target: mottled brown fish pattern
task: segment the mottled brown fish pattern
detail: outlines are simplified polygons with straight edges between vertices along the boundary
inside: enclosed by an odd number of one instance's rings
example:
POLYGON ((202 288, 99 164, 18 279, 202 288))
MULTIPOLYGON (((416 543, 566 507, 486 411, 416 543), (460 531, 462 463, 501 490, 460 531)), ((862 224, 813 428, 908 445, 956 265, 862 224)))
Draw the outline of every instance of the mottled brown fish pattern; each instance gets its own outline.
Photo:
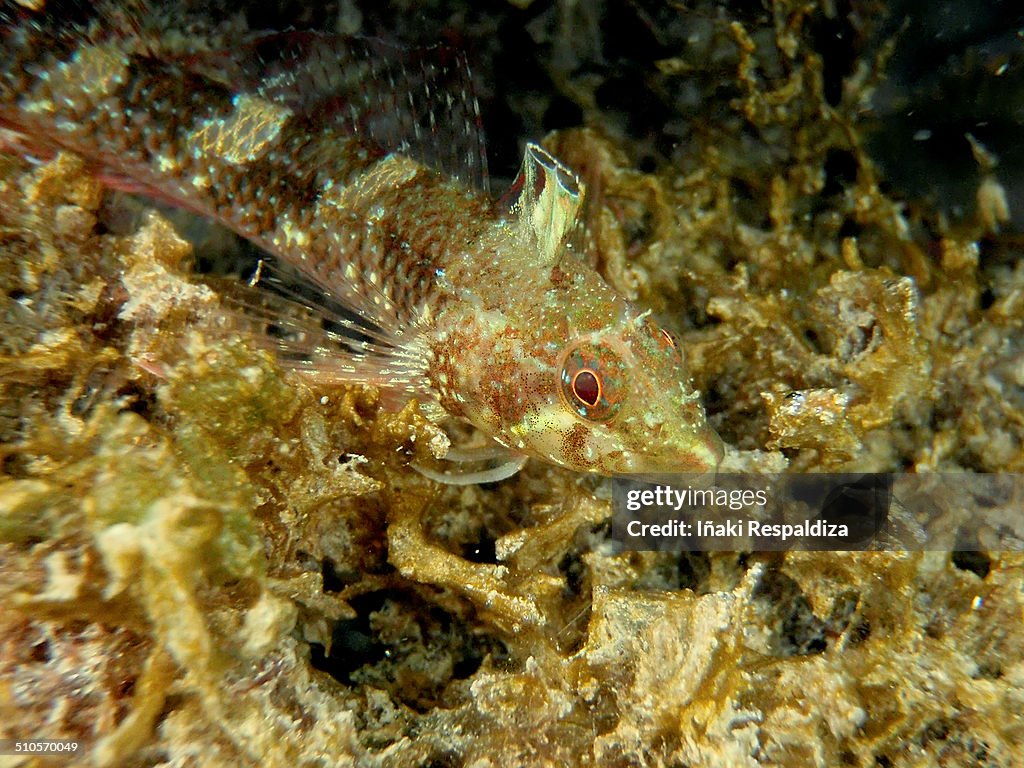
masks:
MULTIPOLYGON (((466 420, 502 446, 508 461, 494 472, 442 476, 454 482, 495 479, 532 456, 577 470, 604 474, 703 471, 716 468, 723 450, 686 375, 682 349, 647 313, 625 301, 573 253, 571 242, 584 191, 573 173, 537 145, 527 145, 522 171, 505 205, 488 197, 477 112, 463 59, 445 54, 390 63, 380 44, 311 33, 254 36, 226 53, 194 43, 187 49, 160 30, 113 24, 101 14, 71 23, 8 2, 4 7, 0 86, 0 124, 36 144, 78 152, 110 181, 187 208, 220 222, 262 248, 329 297, 294 341, 304 360, 295 365, 334 379, 370 383, 400 397, 416 397, 434 417, 466 420), (320 319, 328 319, 340 333, 325 331, 320 319)), ((281 286, 275 300, 304 304, 281 286)))

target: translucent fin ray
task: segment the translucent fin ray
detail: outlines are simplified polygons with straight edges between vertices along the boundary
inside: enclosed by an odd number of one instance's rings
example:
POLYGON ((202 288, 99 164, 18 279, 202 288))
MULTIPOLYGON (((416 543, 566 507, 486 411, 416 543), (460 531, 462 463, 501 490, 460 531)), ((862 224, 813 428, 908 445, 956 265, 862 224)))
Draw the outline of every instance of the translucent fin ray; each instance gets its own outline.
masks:
POLYGON ((520 172, 504 200, 518 221, 520 237, 534 248, 542 262, 553 265, 559 260, 567 242, 579 223, 585 190, 582 181, 567 167, 538 145, 529 142, 526 147, 520 172))
POLYGON ((358 136, 388 152, 399 152, 472 188, 488 192, 489 186, 482 123, 465 54, 443 46, 411 49, 390 45, 380 40, 303 31, 262 34, 231 51, 191 57, 188 66, 203 74, 245 87, 303 117, 312 133, 327 132, 358 136))
POLYGON ((416 471, 428 478, 440 483, 458 486, 497 482, 511 477, 519 472, 525 464, 528 458, 526 455, 510 454, 509 458, 500 464, 488 469, 472 471, 460 470, 441 472, 416 463, 411 465, 416 471))
POLYGON ((369 323, 357 313, 342 314, 346 306, 316 292, 315 286, 287 287, 295 284, 283 282, 272 291, 253 283, 226 277, 209 277, 204 280, 221 295, 223 312, 220 319, 228 325, 246 329, 261 346, 273 352, 289 367, 338 381, 368 383, 409 393, 425 393, 427 361, 416 336, 404 339, 369 323))

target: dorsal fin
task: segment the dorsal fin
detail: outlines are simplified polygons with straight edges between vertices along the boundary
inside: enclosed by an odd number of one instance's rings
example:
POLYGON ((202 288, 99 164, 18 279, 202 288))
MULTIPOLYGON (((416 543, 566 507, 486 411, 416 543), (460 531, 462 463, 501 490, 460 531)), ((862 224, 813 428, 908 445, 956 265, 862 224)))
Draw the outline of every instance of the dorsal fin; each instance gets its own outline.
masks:
POLYGON ((442 45, 425 48, 400 47, 375 39, 301 31, 263 33, 230 50, 193 55, 184 65, 236 88, 242 88, 291 111, 307 123, 311 134, 324 130, 363 138, 387 152, 397 152, 477 190, 487 192, 489 187, 482 123, 465 54, 442 45))
POLYGON ((510 201, 510 211, 517 217, 519 236, 529 242, 542 263, 554 265, 564 250, 564 246, 578 223, 584 195, 584 185, 572 171, 537 144, 528 142, 520 172, 506 199, 510 201))

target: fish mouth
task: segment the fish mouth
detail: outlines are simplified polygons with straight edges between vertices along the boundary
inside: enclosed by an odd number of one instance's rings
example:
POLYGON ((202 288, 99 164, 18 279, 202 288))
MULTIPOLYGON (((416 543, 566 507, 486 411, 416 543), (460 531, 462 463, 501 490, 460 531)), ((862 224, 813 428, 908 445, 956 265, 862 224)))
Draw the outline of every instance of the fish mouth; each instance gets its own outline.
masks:
POLYGON ((711 474, 715 473, 724 456, 724 443, 717 433, 709 427, 705 428, 685 442, 667 444, 655 452, 615 451, 604 455, 600 464, 604 465, 611 474, 646 475, 693 474, 711 474))
POLYGON ((725 449, 724 443, 719 435, 711 427, 706 427, 699 437, 684 452, 685 460, 689 466, 688 471, 705 472, 715 472, 724 457, 725 449))

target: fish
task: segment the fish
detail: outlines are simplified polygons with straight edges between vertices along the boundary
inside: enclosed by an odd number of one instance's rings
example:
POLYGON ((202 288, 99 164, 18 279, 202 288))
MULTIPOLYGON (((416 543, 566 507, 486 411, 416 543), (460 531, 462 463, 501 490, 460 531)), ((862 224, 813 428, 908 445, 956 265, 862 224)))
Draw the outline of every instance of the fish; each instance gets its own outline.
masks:
POLYGON ((108 183, 181 206, 231 229, 266 253, 251 278, 225 299, 254 320, 289 366, 324 380, 374 385, 396 403, 415 398, 431 420, 466 422, 489 439, 489 448, 450 451, 452 464, 487 457, 497 464, 486 469, 419 470, 439 481, 458 484, 494 481, 515 474, 528 458, 598 475, 713 472, 723 458, 724 444, 710 424, 687 370, 684 347, 645 310, 620 296, 584 260, 579 235, 586 189, 575 173, 537 143, 527 143, 520 173, 505 196, 490 196, 480 116, 465 56, 442 49, 396 56, 388 43, 312 32, 257 33, 221 48, 194 30, 173 36, 167 14, 126 12, 123 5, 46 3, 5 1, 0 12, 0 125, 31 144, 79 154, 108 183))

